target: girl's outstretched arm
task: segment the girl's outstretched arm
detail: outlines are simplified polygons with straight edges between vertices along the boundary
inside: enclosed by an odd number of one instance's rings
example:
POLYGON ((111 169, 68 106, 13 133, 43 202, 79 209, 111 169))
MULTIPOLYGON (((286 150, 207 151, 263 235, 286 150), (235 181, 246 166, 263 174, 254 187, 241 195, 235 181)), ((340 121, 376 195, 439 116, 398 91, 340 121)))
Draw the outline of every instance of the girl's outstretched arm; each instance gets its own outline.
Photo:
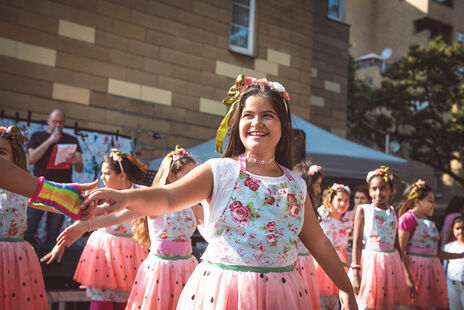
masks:
POLYGON ((106 216, 100 216, 89 220, 77 221, 68 227, 58 236, 57 241, 57 246, 68 246, 68 247, 86 232, 95 230, 101 228, 123 223, 143 216, 139 214, 135 213, 128 210, 121 210, 123 211, 106 216))
POLYGON ((438 250, 438 255, 437 255, 439 259, 444 260, 459 259, 464 258, 464 252, 460 253, 451 253, 440 250, 438 250))
POLYGON ((355 214, 354 219, 353 241, 352 260, 351 264, 352 266, 351 270, 353 278, 352 277, 352 282, 353 288, 356 294, 360 293, 359 292, 360 284, 360 279, 359 275, 361 258, 362 252, 362 245, 364 226, 364 211, 362 208, 358 207, 355 214))
POLYGON ((304 224, 299 236, 302 241, 324 271, 330 278, 333 282, 340 290, 340 299, 342 303, 342 309, 357 309, 357 306, 353 289, 343 266, 334 248, 331 243, 325 235, 316 219, 309 197, 307 195, 305 202, 304 224))
POLYGON ((83 209, 90 209, 93 214, 97 215, 113 213, 125 208, 142 215, 155 216, 167 214, 183 209, 188 208, 206 199, 210 198, 213 187, 213 177, 212 170, 209 164, 202 164, 191 171, 185 176, 179 180, 165 186, 136 189, 122 190, 118 191, 106 189, 99 189, 91 193, 82 206, 83 209), (106 205, 101 206, 102 203, 106 203, 106 205))
POLYGON ((33 196, 39 186, 39 182, 38 178, 33 176, 26 171, 20 168, 7 160, 3 158, 0 158, 0 171, 2 171, 2 175, 0 178, 0 188, 29 198, 33 196))

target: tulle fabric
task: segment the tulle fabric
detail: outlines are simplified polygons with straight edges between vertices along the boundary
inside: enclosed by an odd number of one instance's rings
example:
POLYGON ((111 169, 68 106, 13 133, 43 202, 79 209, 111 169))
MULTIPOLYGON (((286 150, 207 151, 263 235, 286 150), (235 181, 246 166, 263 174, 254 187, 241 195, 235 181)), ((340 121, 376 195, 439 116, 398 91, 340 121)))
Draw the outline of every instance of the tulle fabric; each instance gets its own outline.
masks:
POLYGON ((440 261, 437 257, 424 257, 408 255, 408 265, 409 271, 414 281, 416 288, 416 295, 415 299, 411 300, 409 305, 411 306, 423 308, 448 308, 447 279, 443 267, 440 261))
POLYGON ((48 309, 48 303, 46 295, 41 267, 35 251, 28 242, 22 241, 20 242, 0 242, 0 309, 38 309, 36 310, 48 309))
MULTIPOLYGON (((317 281, 319 286, 320 294, 326 296, 330 297, 333 296, 338 296, 339 292, 339 290, 319 265, 316 264, 317 276, 317 281)), ((343 252, 336 250, 338 251, 336 251, 341 261, 346 263, 346 259, 343 253, 343 252)))
POLYGON ((171 260, 162 259, 155 255, 149 255, 139 268, 131 292, 126 309, 139 309, 162 310, 175 310, 177 306, 177 302, 183 289, 198 263, 197 259, 193 256, 187 259, 171 260))
POLYGON ((213 309, 217 310, 230 309, 264 310, 285 309, 311 309, 311 302, 309 296, 309 292, 306 288, 303 280, 299 273, 294 270, 289 272, 272 272, 268 273, 246 272, 229 270, 225 270, 205 262, 201 262, 197 267, 191 276, 184 289, 179 299, 177 309, 213 309))
POLYGON ((360 308, 379 309, 392 309, 399 306, 406 306, 409 301, 409 291, 405 279, 404 272, 402 268, 400 257, 396 249, 393 253, 364 250, 362 253, 361 264, 361 277, 360 290, 357 296, 357 301, 360 308))
POLYGON ((129 237, 125 237, 115 236, 104 232, 96 231, 90 236, 79 260, 74 276, 74 280, 84 285, 102 289, 121 290, 129 292, 135 279, 139 265, 143 262, 147 255, 148 251, 142 247, 133 239, 129 237))
POLYGON ((310 255, 305 256, 298 256, 294 268, 302 277, 306 286, 306 287, 309 292, 312 308, 314 310, 320 310, 320 294, 319 287, 317 279, 317 275, 316 264, 313 257, 310 255))

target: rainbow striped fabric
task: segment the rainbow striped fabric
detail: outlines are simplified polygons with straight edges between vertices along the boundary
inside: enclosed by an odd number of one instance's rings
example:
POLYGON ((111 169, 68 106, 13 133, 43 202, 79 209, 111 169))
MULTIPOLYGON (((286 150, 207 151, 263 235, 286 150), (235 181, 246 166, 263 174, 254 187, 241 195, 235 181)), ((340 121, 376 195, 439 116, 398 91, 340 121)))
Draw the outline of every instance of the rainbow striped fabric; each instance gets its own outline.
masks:
POLYGON ((33 197, 29 199, 29 203, 40 206, 51 207, 72 218, 75 220, 79 219, 82 211, 80 206, 84 198, 79 188, 78 184, 61 184, 45 180, 43 177, 39 177, 40 184, 36 192, 33 197))

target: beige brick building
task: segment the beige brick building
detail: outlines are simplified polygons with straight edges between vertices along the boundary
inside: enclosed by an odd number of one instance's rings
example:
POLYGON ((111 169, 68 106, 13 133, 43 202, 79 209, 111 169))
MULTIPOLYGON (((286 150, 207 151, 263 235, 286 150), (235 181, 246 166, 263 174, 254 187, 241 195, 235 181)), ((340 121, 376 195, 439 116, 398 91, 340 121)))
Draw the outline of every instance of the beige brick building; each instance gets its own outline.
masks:
POLYGON ((155 132, 166 137, 165 143, 171 148, 176 144, 190 147, 212 138, 227 108, 220 103, 239 72, 282 82, 290 93, 293 113, 341 136, 346 135, 346 108, 348 44, 348 25, 327 18, 327 1, 301 0, 268 1, 250 0, 249 17, 253 22, 247 32, 253 39, 249 45, 251 53, 232 52, 230 45, 231 24, 234 2, 205 0, 151 1, 147 0, 19 1, 1 0, 0 7, 0 106, 6 116, 13 117, 17 111, 22 119, 31 111, 32 121, 45 121, 49 112, 55 108, 61 108, 67 115, 66 126, 72 127, 76 121, 80 128, 133 135, 137 140, 137 151, 143 159, 148 160, 161 156, 163 151, 159 142, 152 138, 155 132))
MULTIPOLYGON (((380 70, 384 62, 394 62, 403 56, 407 51, 409 46, 414 43, 420 44, 424 46, 435 36, 442 35, 445 40, 450 43, 456 40, 464 40, 464 1, 455 0, 351 0, 346 2, 346 21, 350 26, 350 54, 357 59, 362 56, 369 55, 365 60, 358 62, 361 66, 357 73, 358 77, 370 79, 374 85, 380 85, 380 70), (381 59, 383 50, 385 56, 392 55, 387 59, 381 59)), ((411 180, 422 178, 430 184, 443 184, 442 197, 438 202, 445 205, 452 195, 462 195, 462 187, 457 185, 449 176, 436 174, 434 170, 420 163, 410 160, 410 170, 411 180)), ((462 171, 462 166, 456 163, 454 166, 457 171, 462 171)), ((408 155, 404 148, 397 155, 401 156, 408 155)))

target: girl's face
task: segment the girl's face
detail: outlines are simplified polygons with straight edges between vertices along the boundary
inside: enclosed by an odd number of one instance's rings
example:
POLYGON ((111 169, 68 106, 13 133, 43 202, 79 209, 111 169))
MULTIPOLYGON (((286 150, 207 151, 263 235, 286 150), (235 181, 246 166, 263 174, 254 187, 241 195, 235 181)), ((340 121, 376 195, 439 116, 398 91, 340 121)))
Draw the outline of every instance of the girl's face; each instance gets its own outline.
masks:
POLYGON ((349 195, 343 191, 339 191, 329 203, 329 211, 332 217, 339 219, 341 218, 344 213, 348 210, 349 206, 349 195))
POLYGON ((1 137, 0 138, 0 157, 1 157, 7 160, 12 163, 14 163, 14 157, 13 153, 12 146, 9 140, 5 138, 1 137))
POLYGON ((125 173, 123 173, 117 174, 114 170, 110 168, 110 166, 107 162, 103 162, 101 170, 102 173, 101 178, 104 184, 107 188, 116 189, 116 190, 125 189, 127 186, 127 179, 125 173))
POLYGON ((356 206, 364 204, 366 204, 370 201, 369 200, 365 193, 357 191, 354 196, 354 205, 356 206))
POLYGON ((276 147, 281 137, 281 122, 275 110, 270 102, 265 98, 258 96, 251 96, 246 99, 240 119, 239 130, 240 138, 245 148, 248 152, 257 153, 260 155, 265 156, 271 153, 274 155, 276 147))
POLYGON ((422 200, 416 199, 414 210, 415 211, 417 215, 424 217, 432 216, 433 214, 434 209, 436 205, 434 199, 434 194, 433 192, 429 192, 422 200))
POLYGON ((453 233, 455 237, 459 242, 464 243, 464 222, 456 222, 453 227, 453 233))
POLYGON ((321 189, 322 177, 319 177, 318 179, 311 184, 312 191, 316 197, 317 196, 320 195, 321 191, 321 189))
POLYGON ((372 202, 378 207, 386 207, 388 204, 392 190, 389 184, 383 180, 381 176, 376 176, 371 179, 369 187, 369 193, 372 199, 372 202))
POLYGON ((175 174, 171 174, 171 172, 168 176, 168 179, 169 183, 172 183, 182 178, 183 177, 196 167, 196 164, 194 163, 189 163, 186 165, 179 171, 175 174))

